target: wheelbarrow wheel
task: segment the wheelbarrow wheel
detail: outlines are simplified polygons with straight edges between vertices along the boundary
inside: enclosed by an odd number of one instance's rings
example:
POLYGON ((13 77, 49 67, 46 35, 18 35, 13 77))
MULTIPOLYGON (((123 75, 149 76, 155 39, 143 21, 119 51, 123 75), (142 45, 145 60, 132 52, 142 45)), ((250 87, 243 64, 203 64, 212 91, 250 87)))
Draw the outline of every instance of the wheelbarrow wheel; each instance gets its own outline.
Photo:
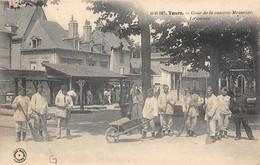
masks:
POLYGON ((106 138, 107 142, 112 143, 118 142, 119 140, 119 136, 116 136, 116 135, 118 131, 115 127, 112 127, 108 128, 105 135, 106 135, 106 138))

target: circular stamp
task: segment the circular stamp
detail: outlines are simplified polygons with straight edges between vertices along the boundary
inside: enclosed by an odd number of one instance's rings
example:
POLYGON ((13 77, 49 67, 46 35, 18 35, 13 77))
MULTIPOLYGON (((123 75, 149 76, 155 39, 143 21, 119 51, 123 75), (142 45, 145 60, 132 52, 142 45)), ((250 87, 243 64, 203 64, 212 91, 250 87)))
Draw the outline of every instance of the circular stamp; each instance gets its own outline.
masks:
POLYGON ((21 148, 18 148, 13 151, 14 161, 17 163, 21 163, 25 161, 27 157, 27 154, 25 150, 21 148))

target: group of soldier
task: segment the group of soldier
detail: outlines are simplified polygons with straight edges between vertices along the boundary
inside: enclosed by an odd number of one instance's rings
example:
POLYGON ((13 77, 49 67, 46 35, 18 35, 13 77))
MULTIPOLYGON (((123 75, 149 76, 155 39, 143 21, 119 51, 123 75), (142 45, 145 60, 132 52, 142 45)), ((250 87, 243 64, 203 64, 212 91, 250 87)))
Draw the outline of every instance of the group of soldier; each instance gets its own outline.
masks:
MULTIPOLYGON (((185 127, 187 132, 186 136, 191 137, 196 137, 195 131, 195 127, 197 123, 197 119, 200 114, 199 110, 201 106, 205 111, 205 115, 204 119, 207 121, 211 143, 214 142, 218 139, 223 138, 228 138, 228 132, 229 120, 232 114, 233 115, 236 128, 236 135, 235 140, 241 140, 241 133, 240 126, 242 122, 249 140, 256 140, 253 135, 252 131, 248 124, 247 117, 246 97, 241 94, 240 88, 234 88, 234 95, 228 96, 228 92, 226 87, 223 88, 220 95, 216 97, 213 93, 210 85, 207 89, 205 102, 195 93, 193 88, 190 88, 182 100, 182 110, 184 115, 185 127)), ((137 118, 142 118, 142 121, 146 123, 142 130, 142 138, 146 138, 146 135, 150 128, 152 137, 155 138, 155 122, 158 117, 160 121, 160 133, 162 136, 166 135, 173 136, 173 129, 172 131, 173 122, 174 108, 177 102, 176 96, 169 92, 169 85, 163 85, 163 89, 160 93, 160 89, 155 87, 147 90, 147 97, 145 101, 144 100, 140 89, 136 85, 130 92, 132 101, 131 112, 128 112, 129 106, 127 92, 123 92, 120 98, 121 117, 128 117, 132 119, 137 118)), ((45 140, 50 140, 47 135, 47 121, 50 117, 48 110, 48 104, 45 98, 42 96, 43 88, 42 84, 37 85, 37 92, 33 95, 31 99, 27 96, 24 88, 19 89, 19 95, 14 100, 12 104, 14 110, 14 114, 17 137, 16 141, 26 141, 27 124, 31 118, 34 120, 34 127, 38 132, 41 137, 45 140), (45 133, 45 137, 43 136, 43 132, 45 133)), ((66 131, 67 139, 71 139, 70 128, 71 111, 73 107, 73 102, 71 97, 68 93, 68 85, 61 85, 61 88, 55 99, 56 110, 55 115, 57 119, 57 131, 56 138, 61 139, 61 126, 64 122, 66 131)))
MULTIPOLYGON (((34 122, 34 128, 42 138, 42 140, 51 140, 47 130, 47 120, 51 119, 48 112, 49 108, 46 99, 42 96, 43 89, 43 85, 39 84, 37 87, 37 92, 33 95, 31 99, 27 96, 26 97, 26 92, 25 88, 20 88, 18 96, 14 100, 12 104, 14 111, 15 124, 17 136, 16 142, 23 141, 27 141, 26 136, 27 128, 27 124, 32 118, 34 122), (45 137, 43 134, 44 131, 45 137)), ((67 139, 71 139, 70 128, 69 126, 71 114, 71 110, 73 106, 72 98, 67 94, 68 90, 67 85, 61 85, 61 89, 58 93, 55 99, 56 110, 55 114, 57 119, 57 133, 56 138, 59 139, 61 138, 61 127, 62 123, 66 123, 65 124, 67 139)))
MULTIPOLYGON (((236 127, 236 135, 235 140, 241 140, 241 133, 240 126, 242 122, 249 140, 256 140, 248 124, 247 115, 247 103, 246 98, 241 93, 241 89, 237 87, 232 91, 228 91, 227 87, 223 87, 219 96, 215 96, 212 91, 212 88, 209 86, 206 91, 205 101, 202 100, 199 95, 195 93, 194 89, 190 88, 182 100, 178 102, 178 106, 181 103, 184 116, 184 126, 187 132, 186 137, 196 137, 195 129, 196 127, 198 117, 200 114, 200 109, 205 109, 205 116, 204 118, 207 122, 207 127, 210 143, 212 143, 222 138, 228 138, 229 121, 232 114, 236 127), (228 96, 228 92, 232 92, 228 96)), ((150 127, 152 139, 156 137, 155 121, 159 118, 160 128, 158 132, 163 136, 167 135, 172 136, 174 132, 172 131, 174 110, 177 101, 176 96, 169 92, 169 86, 164 84, 161 90, 155 87, 147 90, 147 97, 143 106, 139 102, 139 115, 129 115, 128 113, 135 113, 134 105, 138 103, 135 101, 132 102, 134 106, 129 106, 128 98, 126 92, 122 96, 123 98, 120 103, 122 117, 128 117, 132 119, 137 118, 141 118, 145 123, 141 132, 142 138, 146 138, 146 135, 150 127), (130 112, 126 110, 130 108, 130 112)), ((132 100, 135 100, 138 96, 140 99, 140 91, 136 93, 131 90, 130 94, 132 100)))

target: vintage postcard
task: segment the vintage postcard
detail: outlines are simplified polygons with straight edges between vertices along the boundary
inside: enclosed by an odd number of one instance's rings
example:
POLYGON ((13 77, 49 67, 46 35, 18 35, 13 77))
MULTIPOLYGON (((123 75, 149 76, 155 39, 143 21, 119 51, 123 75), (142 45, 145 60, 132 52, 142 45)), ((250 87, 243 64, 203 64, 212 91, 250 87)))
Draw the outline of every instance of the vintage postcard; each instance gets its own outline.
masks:
POLYGON ((260 137, 259 84, 260 2, 256 0, 144 0, 124 1, 72 0, 0 0, 0 164, 49 165, 93 165, 156 164, 243 165, 260 165, 260 137))

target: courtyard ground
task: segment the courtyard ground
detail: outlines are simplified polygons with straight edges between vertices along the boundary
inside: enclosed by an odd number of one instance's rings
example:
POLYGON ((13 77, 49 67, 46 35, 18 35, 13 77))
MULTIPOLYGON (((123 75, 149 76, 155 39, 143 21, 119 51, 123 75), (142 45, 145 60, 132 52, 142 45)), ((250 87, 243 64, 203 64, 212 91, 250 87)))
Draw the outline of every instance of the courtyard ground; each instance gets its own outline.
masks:
MULTIPOLYGON (((7 115, 0 115, 0 164, 17 164, 14 160, 13 151, 17 148, 23 148, 27 153, 27 160, 21 164, 35 165, 42 164, 46 165, 51 164, 50 160, 57 159, 57 165, 98 164, 187 164, 204 164, 208 165, 217 164, 256 165, 260 164, 260 117, 256 115, 249 115, 249 121, 254 133, 254 136, 259 139, 258 141, 248 141, 244 130, 242 130, 242 140, 238 141, 234 141, 234 123, 231 118, 230 133, 230 138, 219 141, 210 145, 205 145, 206 133, 206 122, 200 117, 198 121, 197 132, 198 137, 194 138, 186 137, 183 134, 181 137, 171 136, 173 137, 166 136, 162 138, 153 140, 149 138, 150 134, 148 132, 148 138, 144 140, 140 139, 140 134, 126 135, 120 136, 120 141, 117 143, 108 143, 105 139, 105 130, 109 127, 109 123, 120 118, 120 112, 117 110, 91 110, 87 113, 82 113, 72 114, 71 122, 72 140, 65 139, 65 130, 63 130, 63 139, 54 139, 48 142, 34 142, 29 132, 28 138, 29 142, 15 142, 15 133, 13 116, 7 115)), ((56 121, 54 117, 48 122, 48 130, 54 138, 56 131, 56 121)), ((183 122, 183 117, 174 117, 174 127, 175 133, 179 129, 183 122)))

